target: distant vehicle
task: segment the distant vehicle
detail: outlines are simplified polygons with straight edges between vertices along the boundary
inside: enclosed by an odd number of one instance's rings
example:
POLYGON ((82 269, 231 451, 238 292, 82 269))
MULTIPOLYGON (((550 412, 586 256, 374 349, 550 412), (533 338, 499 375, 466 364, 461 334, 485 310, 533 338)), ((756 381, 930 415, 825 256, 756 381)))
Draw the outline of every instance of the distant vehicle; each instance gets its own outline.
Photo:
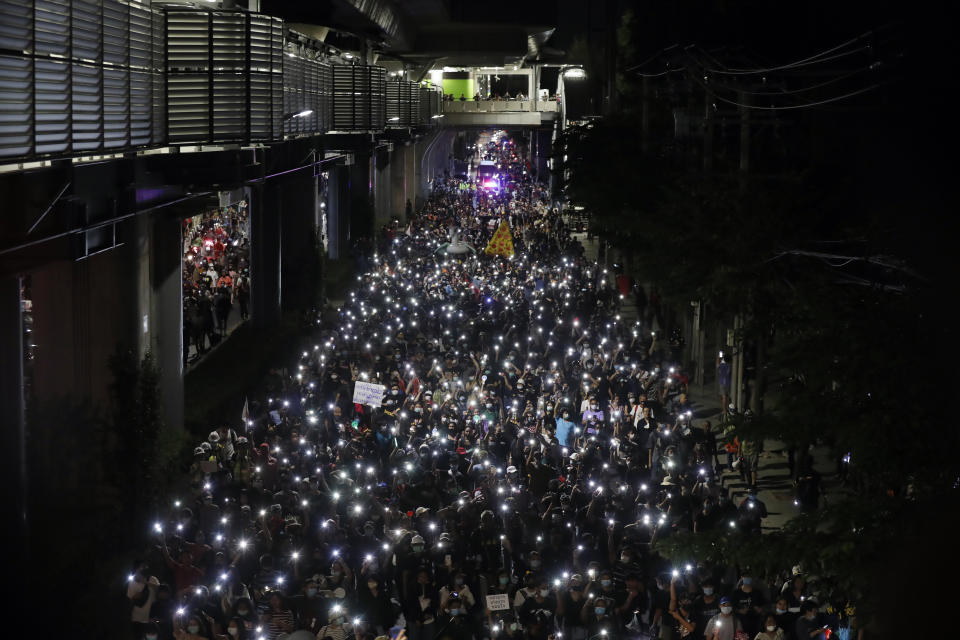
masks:
POLYGON ((477 182, 484 190, 499 192, 500 188, 499 175, 499 171, 495 163, 485 160, 480 162, 477 171, 477 182))

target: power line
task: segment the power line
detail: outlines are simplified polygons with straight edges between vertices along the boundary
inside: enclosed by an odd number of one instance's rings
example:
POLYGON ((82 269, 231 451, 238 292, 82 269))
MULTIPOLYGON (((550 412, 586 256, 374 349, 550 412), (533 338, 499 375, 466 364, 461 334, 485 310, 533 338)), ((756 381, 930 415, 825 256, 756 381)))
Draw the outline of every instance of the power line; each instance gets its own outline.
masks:
POLYGON ((706 92, 721 101, 735 106, 759 110, 773 111, 788 110, 792 110, 815 107, 843 100, 871 91, 883 85, 883 83, 876 83, 860 89, 841 95, 809 103, 783 106, 763 106, 746 104, 731 100, 719 95, 710 89, 708 85, 695 76, 693 76, 697 82, 703 86, 706 92))
MULTIPOLYGON (((720 96, 695 74, 690 75, 703 86, 707 93, 722 101, 736 106, 768 111, 789 110, 813 107, 846 99, 880 86, 879 83, 841 95, 802 104, 779 106, 772 106, 749 105, 720 96)), ((874 69, 880 63, 874 63, 862 69, 857 70, 815 85, 792 90, 785 90, 778 92, 763 92, 749 91, 727 85, 711 82, 711 86, 718 86, 723 89, 747 95, 770 97, 800 93, 812 90, 838 82, 869 69, 874 69)), ((700 65, 702 69, 706 70, 705 66, 699 61, 694 52, 688 49, 687 54, 691 62, 700 65)))
POLYGON ((801 66, 806 66, 840 58, 872 48, 869 44, 857 49, 839 54, 835 56, 828 55, 839 51, 865 38, 875 36, 877 31, 872 30, 812 56, 787 64, 761 69, 751 69, 753 70, 731 68, 727 70, 710 69, 711 72, 732 75, 750 75, 790 69, 801 66))
POLYGON ((797 94, 819 89, 855 76, 869 70, 875 70, 880 63, 874 63, 868 66, 858 69, 814 85, 793 89, 786 89, 766 91, 748 91, 738 88, 713 82, 713 86, 720 86, 726 89, 749 95, 762 96, 776 96, 797 94))
POLYGON ((797 62, 768 69, 748 70, 735 71, 710 68, 705 68, 706 71, 719 74, 740 76, 745 75, 755 75, 777 71, 790 71, 800 68, 823 63, 843 58, 866 51, 872 50, 872 46, 866 45, 853 50, 831 56, 819 58, 811 61, 797 62))
POLYGON ((661 77, 671 73, 685 71, 687 67, 682 67, 675 69, 670 69, 660 73, 650 74, 635 72, 635 75, 642 77, 648 78, 661 77))
MULTIPOLYGON (((710 80, 712 86, 747 95, 771 97, 804 93, 825 87, 845 80, 870 70, 876 70, 883 64, 877 61, 868 65, 812 85, 791 89, 785 89, 766 91, 752 91, 710 80)), ((688 48, 687 52, 688 56, 693 63, 698 64, 704 73, 709 73, 710 69, 700 61, 695 53, 703 56, 707 54, 698 48, 696 53, 688 48)))
POLYGON ((631 72, 644 66, 656 59, 666 52, 670 50, 678 47, 680 45, 674 44, 668 46, 661 49, 651 56, 644 61, 638 64, 633 66, 626 69, 627 72, 631 72))

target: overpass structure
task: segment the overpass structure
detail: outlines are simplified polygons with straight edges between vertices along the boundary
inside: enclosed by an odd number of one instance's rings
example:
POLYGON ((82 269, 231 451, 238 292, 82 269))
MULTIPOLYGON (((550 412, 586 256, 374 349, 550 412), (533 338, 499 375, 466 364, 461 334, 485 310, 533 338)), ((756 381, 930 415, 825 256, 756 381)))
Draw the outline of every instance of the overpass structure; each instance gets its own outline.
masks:
POLYGON ((27 523, 27 476, 49 471, 31 460, 31 437, 56 438, 56 434, 28 433, 28 407, 75 397, 106 406, 114 378, 109 365, 111 353, 154 354, 159 366, 163 421, 172 429, 183 425, 184 348, 185 231, 202 212, 239 205, 246 213, 251 323, 267 329, 299 303, 291 285, 301 264, 312 261, 316 245, 331 259, 349 256, 351 244, 422 201, 431 181, 448 169, 463 142, 464 129, 479 127, 523 128, 536 139, 534 165, 544 172, 557 111, 555 97, 540 98, 539 69, 561 58, 549 45, 555 19, 550 3, 489 2, 477 7, 443 0, 333 0, 322 3, 269 0, 165 1, 155 0, 0 0, 0 333, 0 401, 3 432, 16 459, 5 466, 3 479, 18 492, 8 504, 9 522, 27 523), (443 101, 445 85, 485 76, 484 68, 527 75, 528 100, 443 101))

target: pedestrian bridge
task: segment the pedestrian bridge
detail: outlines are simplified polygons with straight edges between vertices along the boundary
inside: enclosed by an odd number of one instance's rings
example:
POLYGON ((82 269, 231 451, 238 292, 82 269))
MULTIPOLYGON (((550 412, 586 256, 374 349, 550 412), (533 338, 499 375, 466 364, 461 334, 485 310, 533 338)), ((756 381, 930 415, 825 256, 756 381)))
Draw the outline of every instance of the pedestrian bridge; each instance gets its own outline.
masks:
POLYGON ((470 100, 461 101, 456 100, 442 102, 442 113, 441 126, 448 127, 481 126, 537 126, 552 122, 557 118, 559 110, 556 100, 482 100, 478 101, 470 100))

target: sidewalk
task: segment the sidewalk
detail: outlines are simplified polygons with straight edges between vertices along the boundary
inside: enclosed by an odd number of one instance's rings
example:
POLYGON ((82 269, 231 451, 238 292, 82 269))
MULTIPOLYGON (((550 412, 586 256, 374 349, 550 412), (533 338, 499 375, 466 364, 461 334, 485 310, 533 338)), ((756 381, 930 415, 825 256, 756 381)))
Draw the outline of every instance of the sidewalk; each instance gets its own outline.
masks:
POLYGON ((208 347, 204 354, 198 354, 195 345, 190 344, 188 348, 188 355, 185 370, 190 368, 202 361, 205 357, 225 343, 234 330, 244 322, 240 318, 239 304, 233 304, 230 310, 226 325, 226 331, 219 343, 212 347, 208 347))
MULTIPOLYGON (((759 461, 757 496, 767 507, 768 516, 763 523, 763 531, 778 530, 799 511, 794 502, 794 488, 788 464, 787 451, 784 443, 775 439, 765 439, 759 461)), ((695 407, 694 420, 711 420, 716 434, 721 411, 719 396, 713 392, 712 385, 706 385, 702 393, 698 385, 691 385, 688 395, 695 407)), ((742 481, 738 472, 724 469, 721 477, 722 485, 728 490, 730 499, 737 505, 747 496, 747 484, 742 481)), ((828 462, 826 449, 816 449, 814 455, 817 469, 823 476, 823 483, 825 488, 834 483, 835 470, 828 462)), ((726 455, 722 451, 719 455, 721 463, 725 465, 726 455)), ((718 441, 718 447, 723 445, 718 441)))
MULTIPOLYGON (((767 506, 768 516, 763 523, 763 531, 769 531, 781 528, 800 511, 794 503, 794 489, 788 463, 787 447, 784 443, 775 439, 765 439, 759 462, 757 496, 767 506)), ((720 396, 715 393, 714 384, 710 383, 703 386, 702 392, 700 385, 691 385, 688 394, 695 408, 694 418, 698 426, 702 420, 711 420, 715 431, 721 414, 720 396)), ((844 491, 836 472, 836 466, 827 447, 815 446, 812 452, 815 468, 822 476, 822 487, 829 501, 830 494, 844 491)), ((730 498, 738 505, 747 494, 747 485, 741 480, 738 472, 725 470, 722 475, 722 485, 728 489, 730 498)), ((578 232, 570 234, 584 246, 586 259, 593 261, 598 259, 601 242, 597 237, 588 239, 586 233, 578 232)), ((625 304, 620 313, 625 322, 633 322, 638 318, 634 304, 625 304)), ((621 259, 610 254, 607 260, 611 275, 613 261, 621 259)), ((725 454, 719 457, 725 464, 725 454)))

